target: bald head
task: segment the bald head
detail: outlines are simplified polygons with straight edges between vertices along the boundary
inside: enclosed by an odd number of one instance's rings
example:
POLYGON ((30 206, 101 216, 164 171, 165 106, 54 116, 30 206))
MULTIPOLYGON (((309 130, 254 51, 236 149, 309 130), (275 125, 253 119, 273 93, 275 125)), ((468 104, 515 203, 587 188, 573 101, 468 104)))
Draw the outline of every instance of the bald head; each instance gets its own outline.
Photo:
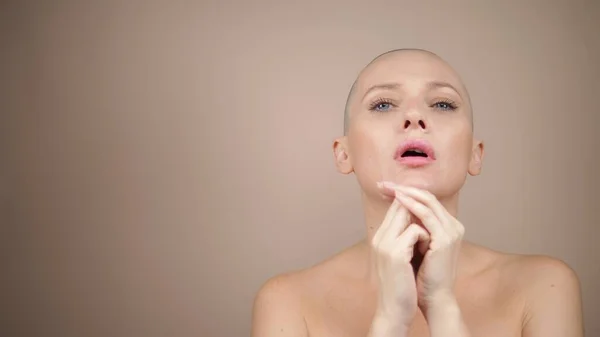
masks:
POLYGON ((412 48, 405 49, 396 49, 388 51, 377 56, 366 65, 358 75, 349 92, 345 106, 344 113, 344 134, 346 134, 350 125, 352 107, 355 94, 362 80, 366 76, 370 76, 374 72, 380 72, 380 68, 390 67, 392 65, 399 62, 422 62, 424 63, 431 62, 431 67, 441 67, 445 72, 456 79, 458 90, 463 92, 465 96, 465 100, 469 103, 469 113, 472 121, 472 114, 470 110, 470 98, 467 90, 459 76, 449 64, 436 54, 428 50, 412 48), (409 60, 403 60, 401 55, 412 56, 409 60))

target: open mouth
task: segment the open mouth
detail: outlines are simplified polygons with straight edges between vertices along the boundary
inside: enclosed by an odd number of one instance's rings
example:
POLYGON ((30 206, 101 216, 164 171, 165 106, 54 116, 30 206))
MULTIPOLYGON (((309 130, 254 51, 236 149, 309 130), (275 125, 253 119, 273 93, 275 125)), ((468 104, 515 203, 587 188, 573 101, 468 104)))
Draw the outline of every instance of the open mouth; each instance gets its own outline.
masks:
POLYGON ((411 148, 413 149, 409 149, 403 152, 401 155, 402 158, 411 157, 422 157, 427 158, 428 156, 428 154, 423 150, 415 148, 411 148))
POLYGON ((435 153, 431 144, 427 140, 421 139, 414 139, 412 140, 408 140, 402 143, 397 149, 395 155, 395 159, 403 163, 412 165, 421 164, 425 164, 435 160, 435 153))

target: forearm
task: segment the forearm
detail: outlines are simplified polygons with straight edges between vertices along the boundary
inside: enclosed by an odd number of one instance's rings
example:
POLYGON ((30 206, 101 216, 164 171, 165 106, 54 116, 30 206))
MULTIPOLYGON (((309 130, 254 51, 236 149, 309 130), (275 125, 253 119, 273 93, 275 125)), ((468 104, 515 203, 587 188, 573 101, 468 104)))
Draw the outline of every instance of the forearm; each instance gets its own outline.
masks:
POLYGON ((401 323, 399 319, 393 318, 389 315, 382 314, 380 313, 376 313, 372 322, 369 332, 368 337, 407 337, 409 328, 407 325, 401 323))
POLYGON ((427 321, 431 337, 471 337, 463 318, 461 310, 455 297, 450 295, 438 299, 430 305, 424 313, 427 321))

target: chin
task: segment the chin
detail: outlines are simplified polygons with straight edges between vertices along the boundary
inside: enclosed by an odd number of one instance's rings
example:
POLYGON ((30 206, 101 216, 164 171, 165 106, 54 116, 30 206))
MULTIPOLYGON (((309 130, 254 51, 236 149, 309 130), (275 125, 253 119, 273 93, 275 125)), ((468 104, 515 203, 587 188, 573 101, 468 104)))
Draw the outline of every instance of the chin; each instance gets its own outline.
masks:
POLYGON ((423 177, 404 177, 406 178, 391 180, 395 183, 401 185, 408 186, 428 191, 434 195, 439 199, 443 199, 455 194, 457 191, 453 186, 449 186, 449 182, 447 182, 431 179, 427 179, 423 177))
POLYGON ((400 177, 396 177, 390 180, 395 183, 401 185, 413 187, 429 191, 433 193, 435 190, 438 184, 432 176, 428 174, 404 174, 400 177))
POLYGON ((435 190, 435 185, 432 181, 428 180, 420 179, 406 179, 408 180, 393 181, 398 184, 406 186, 413 187, 425 190, 432 192, 435 190))

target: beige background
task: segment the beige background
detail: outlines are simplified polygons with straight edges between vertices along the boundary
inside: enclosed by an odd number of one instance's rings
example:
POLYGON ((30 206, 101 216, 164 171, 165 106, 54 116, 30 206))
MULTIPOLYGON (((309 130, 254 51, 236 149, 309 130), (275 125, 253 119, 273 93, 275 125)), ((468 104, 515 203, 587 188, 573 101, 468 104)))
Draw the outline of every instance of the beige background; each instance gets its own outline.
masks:
POLYGON ((336 175, 331 152, 332 140, 341 133, 345 97, 358 71, 376 54, 398 47, 428 48, 446 58, 463 75, 473 97, 477 133, 487 141, 483 176, 470 180, 464 190, 460 218, 466 226, 469 240, 511 252, 548 254, 564 259, 579 273, 582 283, 588 336, 600 335, 600 270, 598 206, 599 139, 600 9, 599 1, 309 1, 266 3, 242 1, 95 1, 1 2, 1 168, 2 246, 7 254, 2 278, 5 286, 3 325, 14 336, 248 336, 251 304, 255 291, 269 277, 287 270, 309 266, 361 238, 364 232, 355 178, 336 175))

